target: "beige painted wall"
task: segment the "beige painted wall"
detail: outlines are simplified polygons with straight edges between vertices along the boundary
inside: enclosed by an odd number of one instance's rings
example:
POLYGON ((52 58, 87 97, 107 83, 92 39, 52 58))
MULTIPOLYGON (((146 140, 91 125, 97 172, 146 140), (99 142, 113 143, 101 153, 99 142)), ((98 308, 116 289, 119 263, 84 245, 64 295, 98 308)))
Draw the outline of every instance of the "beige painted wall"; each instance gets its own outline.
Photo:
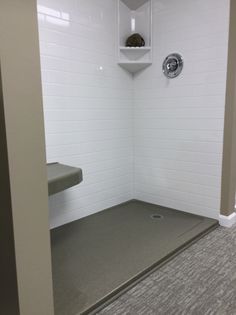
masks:
POLYGON ((53 315, 53 308, 50 243, 48 217, 48 200, 44 135, 40 70, 36 6, 36 0, 9 0, 0 2, 0 52, 2 76, 3 100, 5 115, 6 135, 8 151, 11 199, 14 232, 16 267, 19 299, 20 315, 53 315))
POLYGON ((0 201, 1 208, 0 215, 0 245, 1 251, 5 255, 1 255, 0 264, 0 304, 1 312, 5 315, 19 315, 18 290, 16 273, 15 252, 13 229, 13 223, 11 202, 10 185, 8 161, 6 137, 5 126, 5 120, 3 104, 2 84, 1 79, 1 72, 0 74, 0 153, 0 188, 1 186, 0 201))
POLYGON ((234 212, 235 202, 236 178, 236 64, 235 60, 236 52, 236 18, 235 20, 236 12, 236 0, 231 0, 230 15, 229 39, 228 62, 227 82, 226 97, 225 119, 224 136, 223 162, 222 173, 222 181, 221 204, 221 214, 227 216, 234 212))

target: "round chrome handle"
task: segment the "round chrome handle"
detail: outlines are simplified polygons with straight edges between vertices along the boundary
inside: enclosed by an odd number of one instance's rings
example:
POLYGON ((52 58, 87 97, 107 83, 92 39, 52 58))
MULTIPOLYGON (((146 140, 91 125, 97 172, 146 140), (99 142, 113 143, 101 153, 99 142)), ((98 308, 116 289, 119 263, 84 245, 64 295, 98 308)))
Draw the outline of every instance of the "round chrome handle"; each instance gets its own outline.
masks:
POLYGON ((176 53, 175 53, 168 55, 165 59, 163 63, 162 68, 164 75, 168 78, 174 78, 178 76, 182 71, 183 67, 183 59, 181 55, 176 53))

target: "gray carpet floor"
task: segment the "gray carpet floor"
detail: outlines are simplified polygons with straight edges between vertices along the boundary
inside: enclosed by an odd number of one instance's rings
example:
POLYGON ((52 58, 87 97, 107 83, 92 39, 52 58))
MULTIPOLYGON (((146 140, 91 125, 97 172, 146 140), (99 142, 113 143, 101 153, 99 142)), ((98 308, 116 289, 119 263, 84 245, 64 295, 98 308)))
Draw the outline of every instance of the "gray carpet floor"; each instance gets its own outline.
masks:
POLYGON ((97 314, 98 315, 173 315, 236 315, 236 227, 229 229, 219 227, 184 251, 158 270, 150 275, 97 314))

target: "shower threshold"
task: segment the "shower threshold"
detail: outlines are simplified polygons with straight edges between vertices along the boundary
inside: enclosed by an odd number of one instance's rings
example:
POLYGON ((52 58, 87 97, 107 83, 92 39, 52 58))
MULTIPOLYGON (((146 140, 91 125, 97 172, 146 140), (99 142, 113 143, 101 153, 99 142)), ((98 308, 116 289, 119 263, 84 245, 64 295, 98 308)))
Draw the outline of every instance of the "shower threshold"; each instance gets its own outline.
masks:
POLYGON ((160 266, 195 241, 218 226, 218 221, 211 219, 147 203, 135 200, 127 202, 102 211, 54 229, 51 232, 52 260, 55 311, 55 315, 67 315, 90 314, 94 313, 139 281, 145 276, 160 266))

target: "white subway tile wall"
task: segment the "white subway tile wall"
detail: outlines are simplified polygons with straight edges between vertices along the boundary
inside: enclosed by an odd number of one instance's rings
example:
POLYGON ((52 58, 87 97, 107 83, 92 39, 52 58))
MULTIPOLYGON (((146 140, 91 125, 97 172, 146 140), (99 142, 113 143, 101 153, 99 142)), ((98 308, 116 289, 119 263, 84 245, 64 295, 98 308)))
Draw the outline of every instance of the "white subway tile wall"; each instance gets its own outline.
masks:
POLYGON ((141 73, 136 75, 134 82, 135 128, 135 198, 173 208, 202 215, 218 218, 220 205, 221 173, 225 96, 229 14, 229 0, 153 0, 153 65, 141 73), (184 68, 182 74, 175 79, 169 80, 162 75, 162 62, 167 55, 174 52, 180 53, 184 59, 184 68))
POLYGON ((58 226, 119 203, 127 201, 133 197, 133 78, 117 65, 117 13, 115 0, 38 0, 38 13, 43 92, 46 135, 47 157, 48 162, 57 161, 74 166, 81 167, 83 171, 84 181, 79 185, 49 198, 50 210, 50 221, 51 227, 58 226))
POLYGON ((193 213, 218 218, 219 212, 225 95, 229 10, 229 0, 153 0, 153 65, 133 77, 117 65, 117 0, 38 0, 38 13, 46 136, 47 154, 48 162, 56 161, 83 168, 84 183, 49 198, 51 227, 58 226, 130 199, 134 198, 193 213), (177 79, 167 80, 162 73, 162 62, 167 55, 174 52, 182 54, 185 62, 182 74, 177 79))

